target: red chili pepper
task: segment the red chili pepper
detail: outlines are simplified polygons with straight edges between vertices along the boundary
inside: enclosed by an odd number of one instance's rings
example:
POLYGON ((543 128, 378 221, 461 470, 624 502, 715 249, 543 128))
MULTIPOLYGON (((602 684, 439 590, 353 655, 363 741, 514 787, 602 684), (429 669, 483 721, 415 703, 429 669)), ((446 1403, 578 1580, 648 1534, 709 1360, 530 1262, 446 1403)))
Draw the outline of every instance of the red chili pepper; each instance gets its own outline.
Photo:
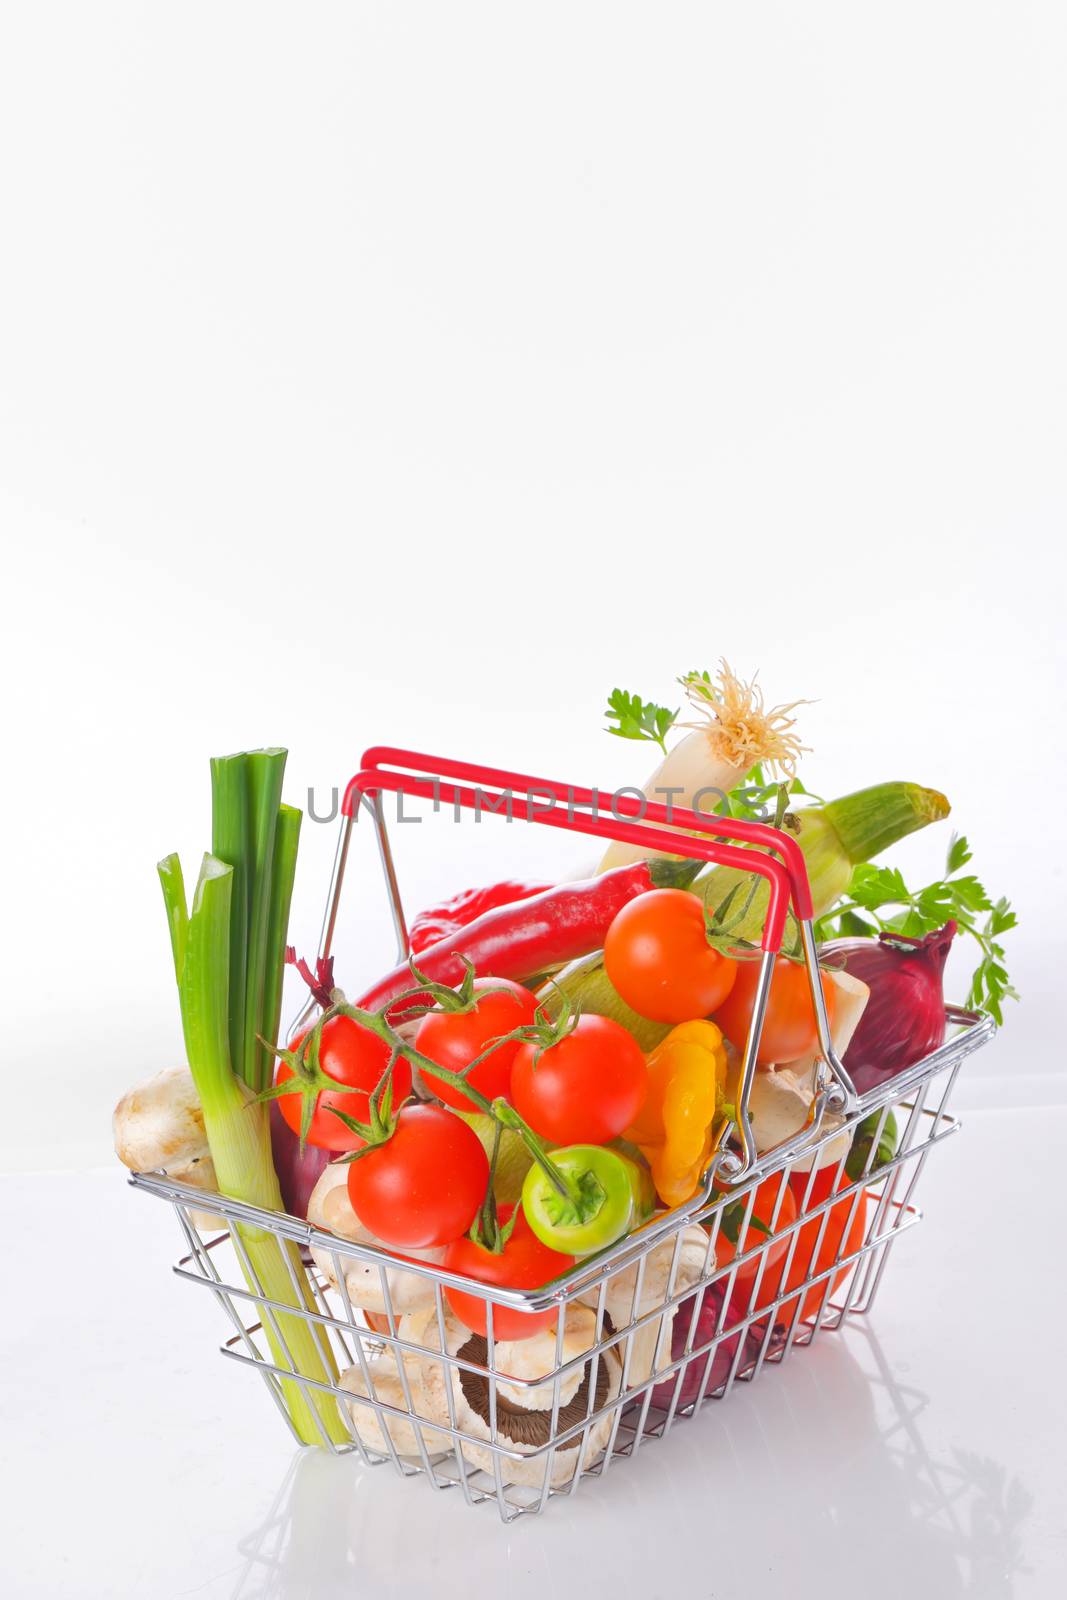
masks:
MULTIPOLYGON (((694 878, 700 863, 657 858, 609 871, 593 879, 562 884, 525 899, 496 907, 419 953, 418 970, 431 981, 452 985, 461 982, 465 972, 464 957, 474 965, 476 975, 522 981, 599 949, 618 910, 636 896, 655 887, 683 886, 694 878)), ((356 1002, 366 1010, 381 1010, 393 997, 414 986, 409 967, 397 967, 356 1002)))
POLYGON ((485 912, 503 905, 513 904, 544 892, 552 886, 546 883, 529 883, 516 880, 507 880, 482 888, 465 890, 441 904, 422 911, 414 920, 409 930, 409 948, 416 955, 443 939, 453 936, 485 912))

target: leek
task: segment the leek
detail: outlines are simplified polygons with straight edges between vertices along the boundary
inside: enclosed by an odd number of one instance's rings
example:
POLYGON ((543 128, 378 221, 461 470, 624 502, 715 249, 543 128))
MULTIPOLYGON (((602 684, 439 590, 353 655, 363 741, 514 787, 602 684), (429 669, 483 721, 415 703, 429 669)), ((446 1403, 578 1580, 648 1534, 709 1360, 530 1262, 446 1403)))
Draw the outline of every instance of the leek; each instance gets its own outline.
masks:
POLYGON ((236 1075, 248 1081, 245 1064, 244 1024, 248 947, 247 935, 249 862, 249 821, 247 755, 243 753, 211 759, 212 803, 212 853, 215 858, 230 865, 232 872, 230 927, 229 1039, 231 1068, 236 1075))
POLYGON ((257 1055, 252 1081, 267 1088, 273 1077, 274 1053, 263 1041, 279 1040, 282 995, 289 914, 294 882, 302 814, 299 809, 284 804, 279 807, 274 840, 270 906, 264 956, 264 976, 257 1055))
POLYGON ((274 1031, 265 1036, 262 1012, 264 997, 267 934, 269 924, 275 836, 286 755, 285 750, 262 750, 248 754, 248 773, 251 868, 249 887, 248 954, 248 973, 245 997, 244 1046, 245 1076, 258 1093, 268 1086, 273 1059, 258 1046, 258 1040, 266 1036, 273 1040, 278 1036, 274 1031))
MULTIPOLYGON (((280 1000, 285 935, 294 874, 300 814, 275 802, 274 822, 265 816, 270 797, 279 793, 285 752, 261 752, 212 764, 215 807, 213 839, 228 842, 242 866, 205 854, 190 909, 178 856, 167 856, 158 867, 168 918, 187 1057, 204 1116, 205 1131, 221 1194, 264 1210, 282 1211, 282 1198, 272 1161, 267 1106, 255 1100, 256 1075, 270 1071, 270 1053, 253 1038, 254 1051, 247 1051, 250 996, 254 996, 255 1027, 265 1022, 269 1037, 275 1037, 280 1000), (233 1068, 234 1039, 245 1069, 240 1075, 233 1068), (258 916, 261 932, 252 933, 258 916)), ((235 1225, 235 1247, 248 1288, 258 1297, 295 1310, 315 1311, 315 1300, 295 1245, 260 1227, 235 1225)), ((337 1383, 337 1370, 324 1330, 302 1317, 263 1307, 263 1326, 274 1366, 321 1384, 337 1383)), ((350 1438, 331 1395, 282 1377, 279 1387, 294 1428, 303 1444, 346 1443, 350 1438)))

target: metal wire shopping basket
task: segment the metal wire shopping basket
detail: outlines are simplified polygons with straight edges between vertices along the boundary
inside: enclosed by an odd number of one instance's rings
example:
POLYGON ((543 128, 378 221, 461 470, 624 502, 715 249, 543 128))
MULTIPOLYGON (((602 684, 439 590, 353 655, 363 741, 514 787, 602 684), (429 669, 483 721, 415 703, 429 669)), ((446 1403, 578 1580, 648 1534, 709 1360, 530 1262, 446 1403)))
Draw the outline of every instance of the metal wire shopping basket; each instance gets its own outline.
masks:
POLYGON ((284 1385, 334 1396, 348 1437, 338 1444, 311 1405, 327 1449, 358 1452, 369 1465, 389 1460, 402 1475, 423 1474, 435 1488, 457 1486, 468 1503, 494 1501, 504 1521, 539 1509, 688 1417, 853 1315, 870 1311, 895 1238, 922 1217, 914 1202, 917 1183, 931 1149, 959 1128, 948 1105, 961 1061, 995 1031, 989 1016, 947 1006, 948 1042, 906 1072, 860 1096, 835 1052, 817 966, 811 899, 803 856, 795 837, 775 828, 614 795, 607 816, 597 791, 377 746, 348 786, 320 953, 330 953, 357 813, 365 807, 373 821, 401 958, 408 958, 408 937, 381 797, 390 791, 461 809, 505 811, 506 816, 736 867, 765 879, 769 894, 751 1028, 740 1065, 736 1112, 694 1196, 537 1291, 491 1288, 450 1274, 434 1259, 400 1259, 373 1245, 191 1187, 159 1173, 133 1174, 133 1186, 172 1203, 186 1246, 176 1274, 211 1291, 233 1326, 222 1353, 260 1373, 290 1428, 284 1385), (801 1131, 770 1151, 757 1151, 748 1107, 771 980, 789 910, 796 919, 821 1041, 810 1121, 801 1131), (314 1299, 281 1302, 267 1294, 242 1239, 250 1228, 296 1244, 308 1264, 314 1299), (284 1323, 297 1315, 313 1327, 330 1381, 318 1382, 295 1370, 284 1323), (517 1344, 493 1336, 493 1306, 556 1313, 549 1327, 517 1344), (486 1299, 486 1336, 473 1335, 451 1315, 444 1291, 455 1286, 486 1299), (864 1121, 863 1160, 844 1172, 856 1128, 864 1121), (749 1226, 758 1189, 771 1232, 749 1226), (897 1140, 888 1160, 882 1147, 892 1116, 897 1140), (728 1206, 733 1249, 720 1250, 728 1206))

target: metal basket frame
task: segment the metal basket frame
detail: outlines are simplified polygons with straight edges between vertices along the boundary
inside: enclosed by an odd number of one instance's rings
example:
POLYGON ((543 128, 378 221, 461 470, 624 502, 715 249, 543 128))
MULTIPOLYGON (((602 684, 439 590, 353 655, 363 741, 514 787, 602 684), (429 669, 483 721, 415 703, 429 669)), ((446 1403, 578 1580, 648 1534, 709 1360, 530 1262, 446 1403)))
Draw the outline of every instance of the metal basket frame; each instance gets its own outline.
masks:
POLYGON ((154 1173, 133 1174, 132 1185, 172 1204, 187 1248, 175 1273, 212 1291, 234 1328, 222 1353, 260 1373, 293 1435, 281 1380, 335 1395, 350 1422, 351 1444, 332 1443, 313 1404, 325 1447, 426 1477, 437 1489, 458 1485, 467 1503, 494 1502, 504 1521, 540 1510, 555 1495, 569 1492, 701 1408, 850 1316, 870 1311, 896 1236, 922 1217, 913 1197, 929 1151, 960 1126, 948 1108, 959 1066, 995 1029, 989 1016, 948 1006, 945 1017, 955 1036, 907 1072, 860 1096, 833 1049, 817 965, 806 869, 795 839, 770 827, 614 796, 610 818, 600 817, 598 792, 380 746, 367 752, 348 790, 319 951, 330 953, 357 809, 371 810, 401 958, 408 957, 407 931, 381 797, 389 789, 467 808, 497 808, 521 795, 529 820, 757 871, 769 882, 769 899, 752 1025, 743 1055, 736 1122, 724 1135, 696 1195, 541 1289, 511 1290, 479 1284, 426 1261, 398 1260, 385 1249, 350 1241, 289 1216, 252 1207, 154 1173), (747 1109, 769 990, 790 904, 798 924, 821 1043, 810 1125, 772 1151, 757 1153, 747 1109), (241 1239, 244 1229, 265 1231, 298 1245, 308 1262, 315 1309, 270 1298, 241 1239), (554 1351, 534 1376, 518 1377, 506 1366, 514 1347, 494 1336, 493 1306, 555 1313, 554 1351), (298 1373, 284 1334, 285 1319, 298 1316, 313 1326, 329 1370, 343 1371, 350 1384, 322 1383, 298 1373), (456 1287, 487 1301, 485 1357, 456 1342, 444 1291, 456 1287), (508 1419, 535 1390, 548 1419, 543 1441, 519 1444, 508 1419), (846 1139, 869 1116, 874 1126, 864 1170, 845 1184, 846 1139), (356 1264, 376 1285, 383 1312, 373 1323, 350 1295, 347 1276, 356 1264), (724 1211, 740 1199, 744 1207, 735 1250, 721 1266, 716 1259, 724 1211), (757 1189, 774 1181, 770 1236, 749 1228, 757 1189), (894 1107, 903 1122, 893 1158, 872 1171, 879 1140, 894 1107), (816 1178, 820 1153, 837 1138, 842 1148, 826 1196, 816 1178), (574 1320, 591 1314, 594 1329, 577 1354, 566 1357, 565 1338, 574 1320), (397 1309, 398 1282, 424 1306, 418 1326, 397 1309), (487 1415, 475 1426, 465 1377, 487 1401, 487 1415), (278 1366, 263 1335, 265 1324, 292 1365, 278 1366), (575 1393, 587 1398, 572 1421, 560 1421, 575 1393), (780 1225, 788 1191, 796 1220, 780 1225), (728 836, 781 857, 722 843, 728 836), (393 1380, 391 1400, 382 1396, 383 1371, 393 1380), (834 1216, 830 1259, 822 1248, 834 1216), (665 1280, 646 1293, 646 1276, 665 1280))

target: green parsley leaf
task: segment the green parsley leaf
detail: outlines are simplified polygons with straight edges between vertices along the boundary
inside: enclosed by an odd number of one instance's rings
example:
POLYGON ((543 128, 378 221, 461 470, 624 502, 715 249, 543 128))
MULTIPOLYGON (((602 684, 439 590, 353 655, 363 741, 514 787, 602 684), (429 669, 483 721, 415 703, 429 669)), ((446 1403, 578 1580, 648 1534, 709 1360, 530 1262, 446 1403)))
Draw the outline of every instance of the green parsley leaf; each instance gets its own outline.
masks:
POLYGON ((950 843, 946 863, 946 876, 950 876, 972 859, 966 837, 953 833, 950 843))
POLYGON ((991 902, 985 889, 973 875, 953 879, 945 885, 955 896, 957 905, 974 912, 991 909, 991 902))
POLYGON ((879 867, 864 862, 854 869, 848 892, 849 898, 859 907, 874 910, 888 904, 906 902, 910 899, 902 874, 895 868, 879 867))
POLYGON ((618 737, 655 742, 666 752, 665 739, 678 714, 678 710, 671 711, 616 687, 611 693, 605 715, 609 722, 617 722, 618 726, 606 730, 618 737))
POLYGON ((992 914, 989 920, 990 933, 994 936, 1009 930, 1017 925, 1017 918, 1006 899, 1002 898, 992 907, 992 914))
POLYGON ((958 836, 950 844, 945 878, 912 892, 898 869, 862 864, 855 867, 844 899, 814 925, 818 942, 844 937, 871 937, 880 932, 895 932, 908 937, 922 937, 955 919, 961 933, 976 940, 981 957, 973 973, 965 1006, 987 1010, 1000 1025, 1004 1000, 1020 998, 1010 982, 999 937, 1017 925, 1017 918, 1007 898, 993 901, 984 885, 972 874, 957 875, 972 858, 966 837, 958 836), (978 919, 981 912, 989 912, 983 923, 978 919))

